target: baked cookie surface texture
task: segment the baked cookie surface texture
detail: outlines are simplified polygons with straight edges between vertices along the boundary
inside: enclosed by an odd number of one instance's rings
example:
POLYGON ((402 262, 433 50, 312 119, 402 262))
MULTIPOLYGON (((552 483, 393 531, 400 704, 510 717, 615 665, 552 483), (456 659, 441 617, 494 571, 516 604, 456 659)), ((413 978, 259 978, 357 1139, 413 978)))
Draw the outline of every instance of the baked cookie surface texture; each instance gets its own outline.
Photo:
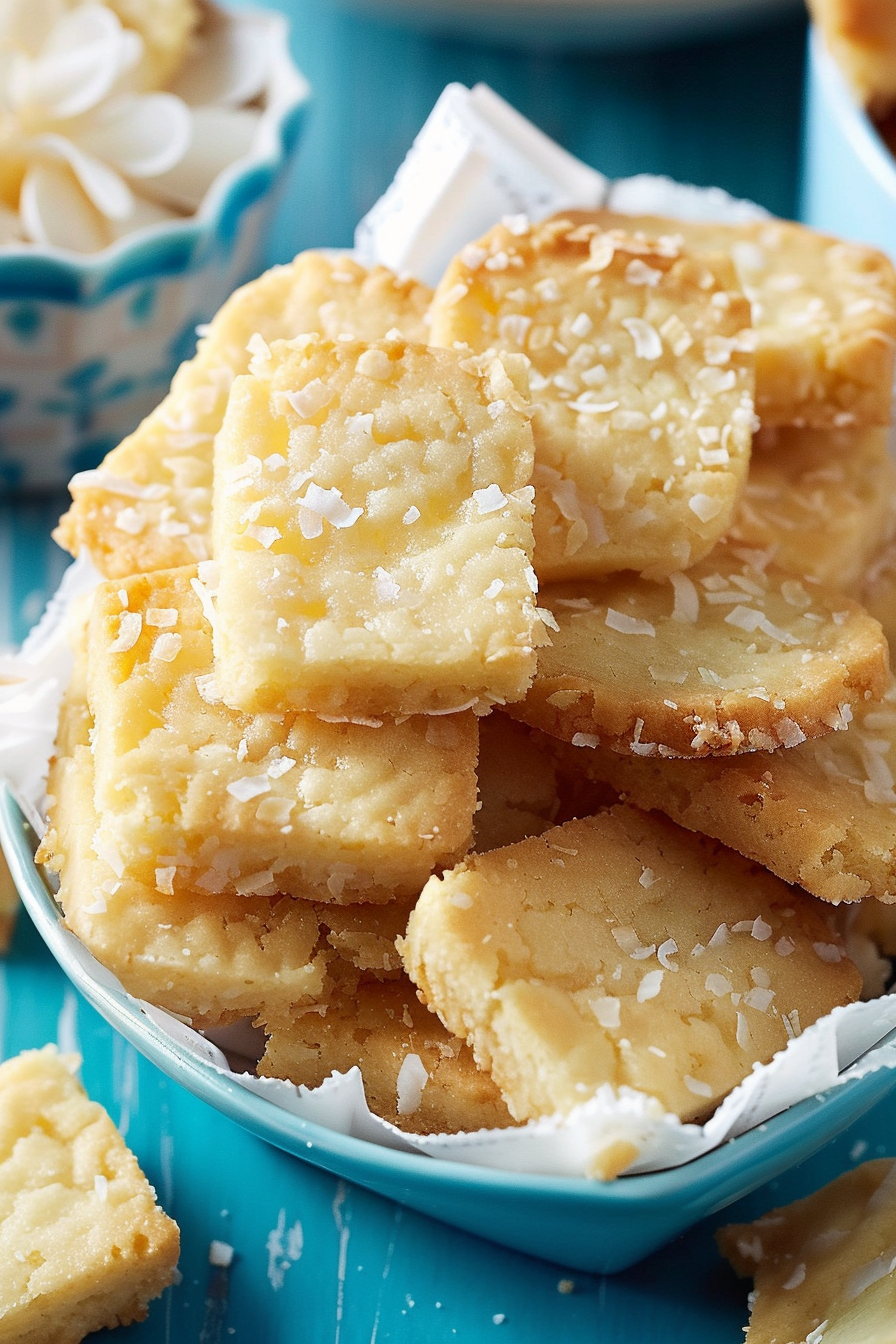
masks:
POLYGON ((344 718, 448 712, 522 697, 535 671, 535 644, 543 638, 531 565, 532 441, 527 408, 525 361, 517 357, 484 360, 393 340, 367 345, 308 337, 258 353, 251 373, 235 383, 215 449, 215 552, 220 569, 214 647, 218 688, 225 701, 244 710, 279 713, 295 709, 344 718))
POLYGON ((625 228, 653 239, 660 237, 714 257, 720 250, 733 259, 740 284, 751 303, 756 334, 756 411, 762 424, 827 429, 889 424, 896 348, 896 270, 883 252, 818 233, 797 223, 775 219, 739 224, 688 222, 649 215, 632 216, 603 210, 573 214, 576 219, 596 222, 604 228, 625 228))
POLYGON ((740 1276, 755 1278, 745 1344, 891 1344, 896 1336, 896 1165, 892 1158, 880 1158, 854 1168, 806 1198, 774 1210, 751 1224, 730 1225, 717 1232, 718 1246, 740 1276))
POLYGON ((747 471, 753 418, 753 344, 749 309, 726 258, 695 258, 677 243, 657 243, 559 219, 517 230, 502 224, 456 257, 438 286, 432 308, 431 339, 438 345, 468 344, 472 349, 522 352, 532 361, 531 382, 536 459, 536 569, 541 579, 591 577, 623 569, 666 573, 686 567, 707 553, 728 525, 747 471))
POLYGON ((795 1034, 835 1006, 857 998, 861 979, 811 899, 703 837, 694 837, 654 815, 621 806, 468 861, 426 885, 399 945, 406 968, 422 997, 454 1034, 471 1041, 478 1064, 491 1072, 516 1120, 571 1111, 605 1084, 630 1086, 654 1096, 685 1121, 706 1117, 757 1061, 767 1061, 795 1034))
POLYGON ((51 1047, 27 1052, 0 1065, 0 1340, 7 1344, 78 1344, 88 1333, 144 1319, 149 1302, 174 1280, 179 1249, 178 1227, 157 1205, 154 1192, 104 1109, 88 1099, 76 1078, 77 1056, 61 1056, 51 1047))

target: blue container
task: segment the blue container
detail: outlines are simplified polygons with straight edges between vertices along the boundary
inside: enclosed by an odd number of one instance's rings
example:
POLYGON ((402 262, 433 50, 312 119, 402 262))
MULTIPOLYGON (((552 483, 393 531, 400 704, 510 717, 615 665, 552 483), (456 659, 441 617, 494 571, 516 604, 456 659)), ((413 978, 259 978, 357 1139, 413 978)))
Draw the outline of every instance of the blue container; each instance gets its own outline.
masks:
POLYGON ((611 1273, 629 1267, 706 1216, 720 1210, 821 1148, 896 1086, 896 1068, 883 1068, 800 1103, 764 1124, 684 1166, 658 1173, 623 1177, 611 1183, 502 1172, 393 1150, 325 1129, 293 1115, 240 1086, 158 1028, 66 928, 55 900, 33 858, 34 836, 9 790, 0 789, 0 839, 14 880, 36 926, 58 962, 95 1009, 148 1059, 188 1090, 254 1134, 312 1164, 465 1231, 574 1269, 611 1273))
POLYGON ((896 160, 855 98, 825 46, 820 33, 812 29, 808 45, 801 217, 807 224, 839 237, 876 246, 896 261, 896 160))
POLYGON ((255 153, 233 163, 216 179, 195 216, 138 230, 100 252, 84 256, 38 244, 11 244, 0 248, 0 490, 64 485, 76 471, 94 466, 161 401, 179 364, 194 352, 196 324, 207 321, 236 287, 259 272, 265 260, 267 239, 279 192, 304 125, 310 88, 290 58, 286 20, 276 14, 255 11, 248 21, 265 28, 270 54, 266 107, 255 153))

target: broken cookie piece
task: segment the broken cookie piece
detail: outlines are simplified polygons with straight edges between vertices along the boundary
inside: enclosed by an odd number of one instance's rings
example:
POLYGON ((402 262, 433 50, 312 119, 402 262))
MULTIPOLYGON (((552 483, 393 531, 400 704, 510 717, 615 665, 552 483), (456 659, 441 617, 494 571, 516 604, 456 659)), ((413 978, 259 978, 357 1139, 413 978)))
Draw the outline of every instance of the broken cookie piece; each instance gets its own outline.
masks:
POLYGON ((87 1097, 75 1076, 79 1061, 76 1056, 59 1056, 54 1047, 26 1052, 0 1065, 0 1340, 5 1344, 78 1344, 88 1333, 145 1319, 149 1302, 174 1281, 179 1250, 178 1226, 156 1205, 155 1194, 105 1110, 87 1097))
POLYGON ((778 1341, 801 1341, 816 1344, 891 1344, 896 1316, 896 1165, 892 1158, 880 1158, 851 1169, 811 1196, 770 1212, 752 1223, 724 1226, 717 1234, 719 1248, 740 1276, 755 1278, 745 1344, 774 1344, 778 1341))

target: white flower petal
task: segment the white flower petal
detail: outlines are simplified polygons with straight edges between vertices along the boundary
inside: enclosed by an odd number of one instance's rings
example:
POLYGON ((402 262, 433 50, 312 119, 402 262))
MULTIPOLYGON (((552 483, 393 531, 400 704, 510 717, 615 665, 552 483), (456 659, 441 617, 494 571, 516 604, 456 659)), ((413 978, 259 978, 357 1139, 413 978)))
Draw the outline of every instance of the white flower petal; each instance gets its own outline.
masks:
POLYGON ((42 47, 53 27, 68 9, 65 0, 44 0, 39 5, 32 0, 5 0, 0 6, 0 44, 9 49, 35 56, 42 47))
POLYGON ((154 197, 175 208, 191 213, 198 208, 212 183, 224 168, 250 151, 261 115, 252 109, 236 110, 218 107, 192 109, 193 137, 184 157, 171 169, 152 178, 151 189, 154 197))
POLYGON ((77 142, 86 152, 130 177, 154 177, 169 170, 182 159, 190 145, 192 136, 191 113, 181 99, 166 93, 123 96, 107 102, 78 128, 77 142))
POLYGON ((31 106, 40 105, 50 119, 61 120, 80 116, 107 96, 134 55, 133 34, 126 34, 113 11, 103 6, 85 4, 62 16, 52 29, 37 58, 22 70, 15 93, 16 101, 31 106))
POLYGON ((108 244, 103 218, 91 204, 68 167, 61 163, 36 163, 27 170, 21 190, 20 211, 24 229, 29 240, 77 252, 96 252, 108 244))
POLYGON ((124 219, 130 216, 133 209, 133 196, 127 184, 117 172, 89 154, 85 153, 70 140, 61 135, 49 134, 37 137, 33 143, 45 154, 65 160, 77 178, 85 194, 101 214, 112 219, 124 219))
POLYGON ((138 230, 182 219, 182 212, 170 209, 135 192, 133 210, 126 220, 107 220, 107 227, 113 241, 126 235, 130 235, 138 230))
POLYGON ((234 12, 226 22, 222 15, 209 10, 207 20, 194 40, 196 57, 185 65, 172 85, 171 89, 193 107, 216 104, 234 108, 250 102, 259 97, 265 86, 270 65, 271 34, 269 22, 256 15, 234 12))

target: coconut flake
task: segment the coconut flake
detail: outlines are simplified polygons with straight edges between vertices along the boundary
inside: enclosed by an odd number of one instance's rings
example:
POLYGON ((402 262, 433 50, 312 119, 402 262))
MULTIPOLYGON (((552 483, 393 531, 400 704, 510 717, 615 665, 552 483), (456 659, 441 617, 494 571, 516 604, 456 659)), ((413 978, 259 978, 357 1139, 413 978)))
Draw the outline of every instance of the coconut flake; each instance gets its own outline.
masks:
POLYGON ((118 634, 109 647, 109 651, 114 653, 127 652, 135 646, 142 632, 143 619, 140 613, 127 611, 121 614, 119 618, 118 634))
POLYGON ((607 1030, 617 1029, 620 1025, 620 1001, 617 997, 605 996, 599 996, 590 1000, 589 1004, 600 1026, 607 1030))
POLYGON ((150 652, 150 657, 166 663, 172 663, 181 651, 184 642, 180 634, 170 632, 159 635, 154 642, 150 652))
POLYGON ((485 515, 498 511, 506 505, 508 501, 506 496, 497 484, 492 484, 487 487, 473 491, 472 497, 476 504, 478 515, 485 515))
MULTIPOLYGON (((363 509, 359 507, 352 508, 347 504, 338 488, 334 487, 324 489, 312 481, 308 483, 305 495, 299 502, 301 509, 310 514, 327 521, 334 527, 341 529, 351 527, 362 515, 363 509)), ((320 535, 319 531, 313 535, 320 535)))
POLYGON ((605 619, 606 626, 620 633, 656 637, 656 629, 650 622, 629 616, 608 607, 605 619))
POLYGON ((657 997, 660 991, 664 975, 664 970, 651 970, 645 974, 639 984, 637 992, 637 1002, 644 1002, 657 997))
POLYGON ((417 1053, 409 1053, 403 1060, 398 1073, 396 1085, 397 1093, 397 1110, 399 1115, 413 1115, 419 1108, 424 1090, 429 1080, 429 1074, 417 1053))
POLYGON ((724 501, 718 499, 703 492, 697 492, 688 500, 688 508, 703 522, 708 522, 717 516, 725 506, 724 501))
POLYGON ((628 331, 634 342, 636 356, 645 360, 654 361, 661 357, 663 348, 660 334, 652 324, 641 318, 624 318, 621 325, 628 331))
POLYGON ((240 777, 226 786, 226 791, 239 802, 246 802, 270 790, 271 784, 266 775, 240 777))
POLYGON ((674 604, 672 614, 672 619, 681 622, 694 623, 698 620, 700 600, 698 591, 692 580, 684 572, 675 572, 668 577, 674 591, 674 604))

